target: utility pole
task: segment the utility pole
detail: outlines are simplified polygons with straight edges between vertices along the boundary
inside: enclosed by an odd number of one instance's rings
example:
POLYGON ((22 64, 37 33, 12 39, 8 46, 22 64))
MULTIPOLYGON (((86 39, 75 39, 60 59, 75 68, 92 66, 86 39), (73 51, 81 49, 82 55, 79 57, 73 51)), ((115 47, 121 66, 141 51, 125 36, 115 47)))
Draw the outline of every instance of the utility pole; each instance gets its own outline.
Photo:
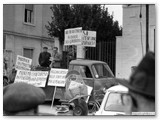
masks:
POLYGON ((146 54, 149 50, 149 31, 148 33, 149 27, 149 4, 146 4, 146 54))

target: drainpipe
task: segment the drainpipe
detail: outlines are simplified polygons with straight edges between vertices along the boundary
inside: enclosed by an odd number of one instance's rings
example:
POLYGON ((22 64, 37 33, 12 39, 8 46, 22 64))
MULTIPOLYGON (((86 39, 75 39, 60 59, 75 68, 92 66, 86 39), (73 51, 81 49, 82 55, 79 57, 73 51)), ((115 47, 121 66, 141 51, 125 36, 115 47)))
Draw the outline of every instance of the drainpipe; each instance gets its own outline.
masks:
POLYGON ((146 54, 149 50, 149 31, 148 33, 149 27, 149 4, 146 4, 146 54))

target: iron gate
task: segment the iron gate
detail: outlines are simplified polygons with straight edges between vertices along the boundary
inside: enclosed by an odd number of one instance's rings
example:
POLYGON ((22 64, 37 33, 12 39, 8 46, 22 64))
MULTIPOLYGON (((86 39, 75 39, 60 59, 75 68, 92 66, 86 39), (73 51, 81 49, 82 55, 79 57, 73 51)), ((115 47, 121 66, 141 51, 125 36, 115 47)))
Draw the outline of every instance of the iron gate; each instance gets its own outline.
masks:
POLYGON ((86 55, 85 57, 86 59, 97 60, 103 61, 107 63, 111 69, 114 75, 115 75, 115 71, 116 73, 115 69, 116 65, 115 63, 116 63, 115 59, 116 55, 116 44, 115 40, 110 41, 112 40, 108 41, 101 41, 97 43, 96 42, 96 47, 86 47, 86 55))

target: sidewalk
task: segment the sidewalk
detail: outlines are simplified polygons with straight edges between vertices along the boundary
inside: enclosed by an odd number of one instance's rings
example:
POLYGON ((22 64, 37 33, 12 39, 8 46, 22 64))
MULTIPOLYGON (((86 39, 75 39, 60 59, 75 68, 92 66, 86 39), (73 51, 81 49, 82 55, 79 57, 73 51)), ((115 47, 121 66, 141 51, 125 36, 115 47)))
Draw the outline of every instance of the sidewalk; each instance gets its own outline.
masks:
POLYGON ((52 109, 51 106, 52 105, 40 105, 38 106, 40 115, 44 115, 53 116, 51 115, 56 116, 65 116, 63 115, 67 116, 70 115, 68 116, 72 116, 72 112, 73 113, 71 109, 69 112, 63 113, 59 113, 56 111, 56 107, 54 105, 52 109))

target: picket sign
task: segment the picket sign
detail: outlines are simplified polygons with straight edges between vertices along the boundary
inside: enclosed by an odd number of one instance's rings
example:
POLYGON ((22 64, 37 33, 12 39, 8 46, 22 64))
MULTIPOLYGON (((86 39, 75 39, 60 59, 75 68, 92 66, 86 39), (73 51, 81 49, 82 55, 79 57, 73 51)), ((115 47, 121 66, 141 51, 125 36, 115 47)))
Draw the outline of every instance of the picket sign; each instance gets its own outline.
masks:
POLYGON ((33 71, 21 70, 17 70, 17 73, 15 79, 15 83, 20 82, 28 83, 29 84, 33 85, 37 87, 45 87, 46 81, 48 75, 48 71, 33 71))
POLYGON ((68 69, 61 69, 55 68, 51 68, 48 82, 48 86, 55 86, 52 100, 51 108, 53 108, 53 106, 56 90, 57 86, 60 87, 65 87, 66 80, 65 77, 68 71, 68 69))
POLYGON ((81 45, 87 47, 96 47, 96 31, 93 31, 83 30, 82 38, 82 42, 81 45))
POLYGON ((48 71, 31 71, 31 75, 30 78, 31 76, 29 83, 30 84, 31 84, 37 87, 45 87, 47 79, 48 73, 48 71))
POLYGON ((17 70, 30 70, 31 68, 30 67, 32 63, 32 59, 27 58, 19 55, 17 55, 16 63, 15 68, 17 70))
POLYGON ((89 47, 96 47, 96 31, 82 30, 82 27, 79 27, 75 28, 65 29, 65 33, 64 31, 65 37, 64 44, 65 46, 70 45, 78 45, 86 47, 86 46, 89 47))
POLYGON ((27 83, 29 83, 30 79, 31 72, 26 70, 17 70, 17 71, 14 83, 22 82, 27 83))
POLYGON ((79 28, 75 28, 65 29, 65 33, 64 31, 65 37, 64 43, 65 47, 67 45, 80 45, 81 44, 82 34, 82 27, 77 27, 79 28))

